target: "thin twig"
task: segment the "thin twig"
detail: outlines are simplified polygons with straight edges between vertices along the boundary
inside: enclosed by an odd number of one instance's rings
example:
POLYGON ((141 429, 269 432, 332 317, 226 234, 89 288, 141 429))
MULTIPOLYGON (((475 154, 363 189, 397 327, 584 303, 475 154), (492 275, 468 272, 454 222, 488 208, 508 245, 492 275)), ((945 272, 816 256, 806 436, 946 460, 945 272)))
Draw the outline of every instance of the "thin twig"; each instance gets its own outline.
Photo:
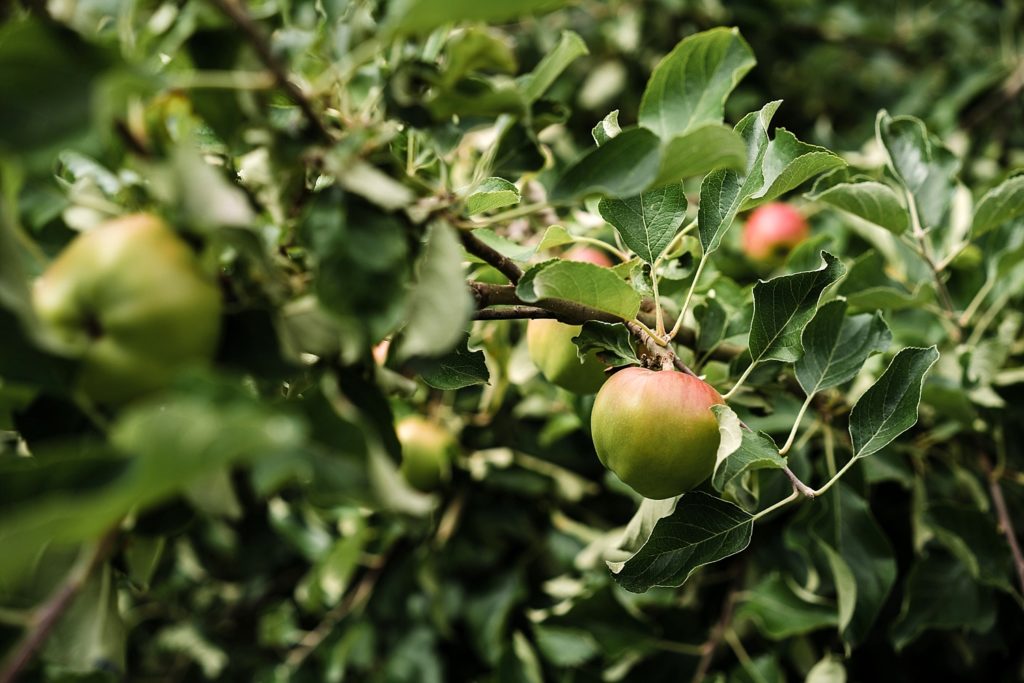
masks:
POLYGON ((509 307, 491 308, 476 311, 473 316, 473 320, 502 320, 525 319, 557 319, 558 315, 544 308, 529 306, 507 306, 509 307))
POLYGON ((210 0, 216 7, 241 29, 241 30, 263 64, 272 74, 277 84, 299 108, 318 137, 325 143, 334 143, 334 137, 328 129, 308 98, 296 84, 291 81, 283 65, 272 52, 269 41, 262 30, 250 16, 239 0, 210 0))
POLYGON ((0 683, 13 683, 38 650, 46 641, 53 629, 92 575, 107 559, 113 550, 119 529, 115 527, 96 542, 91 552, 70 571, 68 575, 46 602, 33 612, 28 632, 8 660, 0 674, 0 683))
POLYGON ((480 240, 468 230, 460 230, 459 234, 463 245, 467 252, 481 259, 498 270, 514 284, 518 282, 522 275, 523 271, 516 263, 480 240))
POLYGON ((1022 594, 1024 594, 1024 558, 1008 508, 1000 485, 998 476, 994 472, 990 461, 987 456, 981 455, 981 465, 987 476, 989 489, 999 521, 1000 530, 1006 538, 1011 551, 1022 594))
POLYGON ((700 683, 705 677, 712 663, 716 651, 723 639, 726 631, 731 625, 738 594, 737 589, 731 589, 726 596, 719 619, 712 629, 707 640, 703 645, 703 652, 690 683, 700 683))
POLYGON ((811 488, 804 483, 796 476, 788 466, 782 468, 787 477, 791 480, 792 486, 804 496, 812 499, 819 495, 819 491, 811 488))

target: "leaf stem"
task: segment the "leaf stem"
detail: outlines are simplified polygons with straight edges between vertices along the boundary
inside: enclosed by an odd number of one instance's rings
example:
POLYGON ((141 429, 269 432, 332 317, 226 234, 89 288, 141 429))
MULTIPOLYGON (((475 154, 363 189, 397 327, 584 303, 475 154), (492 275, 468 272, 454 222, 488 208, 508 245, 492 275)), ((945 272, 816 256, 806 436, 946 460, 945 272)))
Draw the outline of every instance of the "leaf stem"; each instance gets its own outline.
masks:
POLYGON ((784 455, 789 451, 792 446, 802 420, 815 394, 810 392, 805 400, 800 409, 784 445, 779 451, 779 455, 784 455))
POLYGON ((773 512, 787 505, 800 497, 802 495, 795 487, 789 496, 764 509, 757 513, 751 518, 751 522, 753 523, 773 512))
POLYGON ((707 260, 707 254, 703 253, 699 262, 692 282, 677 319, 668 335, 669 340, 673 339, 678 333, 682 325, 691 300, 707 260))
POLYGON ((849 461, 837 472, 822 486, 816 490, 814 492, 815 497, 823 494, 829 490, 860 458, 856 457, 851 457, 849 461))
POLYGON ((733 396, 744 383, 758 363, 757 361, 753 361, 745 370, 741 375, 734 386, 723 396, 723 400, 727 400, 733 396))
POLYGON ((659 279, 656 272, 652 271, 652 286, 655 310, 656 318, 656 330, 658 337, 664 339, 665 337, 664 315, 660 303, 660 298, 658 286, 659 284, 659 279))

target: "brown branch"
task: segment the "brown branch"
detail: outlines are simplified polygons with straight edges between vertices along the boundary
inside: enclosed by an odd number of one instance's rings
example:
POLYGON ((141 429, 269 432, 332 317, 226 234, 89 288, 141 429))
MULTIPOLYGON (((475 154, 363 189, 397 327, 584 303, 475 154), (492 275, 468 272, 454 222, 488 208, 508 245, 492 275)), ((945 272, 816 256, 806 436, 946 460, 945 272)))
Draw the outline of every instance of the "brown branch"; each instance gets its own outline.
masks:
POLYGON ((782 468, 787 477, 789 478, 794 489, 804 496, 811 499, 815 498, 818 495, 815 489, 809 487, 796 476, 788 466, 782 468))
POLYGON ((516 305, 524 303, 518 297, 515 292, 515 287, 511 285, 499 285, 470 281, 468 284, 473 295, 478 309, 483 309, 489 306, 500 305, 516 305))
POLYGON ((475 313, 473 317, 474 320, 501 320, 524 319, 557 319, 557 314, 543 308, 528 306, 508 306, 510 307, 491 308, 480 310, 475 313))
POLYGON ((989 489, 999 521, 1000 530, 1006 538, 1012 554, 1014 564, 1022 592, 1024 595, 1024 553, 1021 549, 1011 517, 999 481, 999 476, 994 470, 988 457, 982 454, 981 459, 982 468, 987 476, 989 489))
POLYGON ((105 562, 113 550, 119 529, 115 527, 98 541, 88 556, 77 564, 45 603, 34 611, 28 632, 6 663, 0 674, 0 683, 13 683, 21 672, 31 661, 34 655, 46 641, 53 629, 79 593, 94 571, 105 562))
POLYGON ((513 261, 483 242, 468 230, 459 230, 461 241, 467 252, 481 259, 498 270, 514 284, 518 282, 523 273, 520 267, 513 261))
POLYGON ((719 619, 712 629, 707 640, 702 646, 703 652, 700 660, 690 683, 699 683, 705 678, 712 663, 715 653, 722 641, 726 632, 731 624, 737 599, 737 589, 730 589, 725 598, 719 619))
POLYGON ((249 15, 240 0, 211 0, 211 2, 241 30, 261 61, 272 74, 277 84, 301 110, 309 125, 324 143, 334 143, 334 137, 328 129, 310 101, 302 91, 289 77, 284 67, 272 52, 269 41, 261 29, 249 15))

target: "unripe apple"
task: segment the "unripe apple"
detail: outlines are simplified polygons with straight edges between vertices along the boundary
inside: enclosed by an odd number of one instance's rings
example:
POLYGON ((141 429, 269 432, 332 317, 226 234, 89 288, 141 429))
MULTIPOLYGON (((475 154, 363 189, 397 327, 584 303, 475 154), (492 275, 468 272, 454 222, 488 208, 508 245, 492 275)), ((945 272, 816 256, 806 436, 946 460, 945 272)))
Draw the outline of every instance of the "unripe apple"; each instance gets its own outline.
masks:
POLYGON ((77 387, 98 403, 118 404, 165 387, 185 368, 209 363, 216 349, 220 330, 221 298, 218 287, 201 269, 192 249, 158 217, 148 214, 135 214, 112 220, 75 237, 36 282, 33 291, 33 306, 43 329, 62 353, 81 360, 77 387))
POLYGON ((677 371, 654 371, 632 366, 616 373, 604 384, 596 398, 591 417, 591 429, 596 452, 602 463, 639 494, 652 499, 662 499, 681 494, 695 487, 711 475, 715 466, 720 437, 717 420, 710 407, 725 402, 715 389, 698 378, 677 371))
POLYGON ((801 213, 790 205, 779 202, 763 204, 753 211, 748 218, 742 233, 742 245, 744 253, 754 261, 772 262, 781 260, 789 251, 808 237, 810 230, 807 222, 801 213))
MULTIPOLYGON (((580 394, 593 394, 600 388, 605 379, 604 365, 597 357, 595 352, 588 353, 582 362, 579 358, 576 345, 571 340, 581 333, 581 326, 567 325, 554 320, 531 320, 527 326, 527 344, 530 357, 547 380, 570 391, 580 394)), ((586 262, 609 268, 613 263, 606 253, 596 248, 580 246, 569 250, 562 258, 568 260, 586 262)))
POLYGON ((416 489, 426 492, 433 491, 450 477, 451 460, 456 449, 455 441, 449 432, 439 424, 417 415, 403 418, 396 426, 396 433, 402 448, 402 459, 400 470, 407 482, 416 489))

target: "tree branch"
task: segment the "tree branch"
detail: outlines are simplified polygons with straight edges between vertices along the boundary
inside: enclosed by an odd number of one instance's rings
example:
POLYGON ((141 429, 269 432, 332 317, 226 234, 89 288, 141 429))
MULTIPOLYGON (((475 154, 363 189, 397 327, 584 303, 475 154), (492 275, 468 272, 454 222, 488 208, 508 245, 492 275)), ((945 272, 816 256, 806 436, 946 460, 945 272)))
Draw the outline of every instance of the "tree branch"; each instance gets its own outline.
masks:
POLYGON ((253 20, 239 0, 210 0, 225 15, 237 25, 256 52, 260 60, 272 74, 277 84, 299 108, 318 137, 325 143, 334 143, 334 137, 326 127, 320 116, 313 107, 311 102, 297 85, 290 80, 284 67, 272 52, 269 41, 260 28, 253 20))
POLYGON ((100 539, 89 554, 77 563, 46 602, 34 611, 28 632, 10 657, 0 673, 0 683, 13 683, 38 650, 46 641, 53 629, 70 606, 93 572, 105 562, 113 550, 118 533, 117 526, 100 539))
POLYGON ((481 259, 498 270, 514 284, 518 282, 523 273, 520 267, 513 261, 483 242, 468 230, 462 229, 459 233, 461 241, 467 252, 481 259))
POLYGON ((1011 551, 1022 594, 1024 594, 1024 555, 1016 535, 1016 531, 1011 518, 999 480, 998 474, 994 472, 991 462, 987 456, 981 455, 981 462, 982 468, 987 476, 989 489, 999 521, 1000 530, 1006 538, 1011 551))
POLYGON ((711 665, 716 651, 723 639, 726 632, 731 624, 738 595, 737 590, 733 587, 726 595, 719 619, 712 629, 707 640, 702 646, 703 652, 700 660, 690 683, 699 683, 705 678, 711 665))
POLYGON ((523 319, 557 319, 557 314, 543 308, 528 306, 507 306, 509 307, 490 308, 479 310, 473 316, 473 320, 500 320, 523 319))

